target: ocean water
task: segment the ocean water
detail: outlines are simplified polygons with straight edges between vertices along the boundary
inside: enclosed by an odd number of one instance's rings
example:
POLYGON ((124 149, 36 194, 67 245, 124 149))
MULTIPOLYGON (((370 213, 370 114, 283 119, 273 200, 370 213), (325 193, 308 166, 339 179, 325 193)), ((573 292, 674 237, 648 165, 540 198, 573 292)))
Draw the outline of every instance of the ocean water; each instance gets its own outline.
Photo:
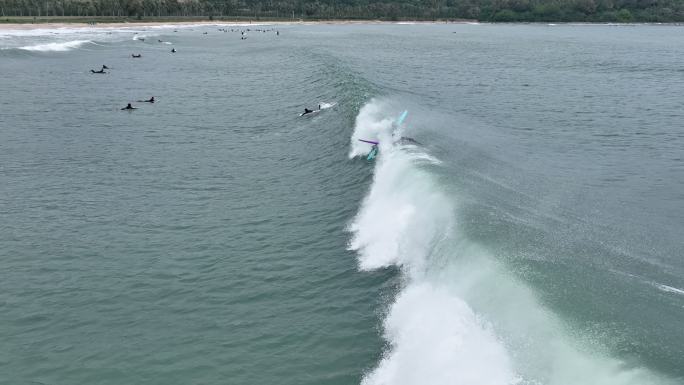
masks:
POLYGON ((297 384, 632 385, 684 384, 684 63, 684 35, 678 26, 405 24, 401 25, 277 25, 90 28, 23 31, 0 30, 0 302, 0 384, 297 384), (357 139, 379 140, 379 156, 373 163, 364 159, 371 146, 357 139), (302 109, 320 106, 321 112, 299 118, 302 109), (408 118, 399 125, 396 118, 406 109, 408 118), (155 95, 155 104, 135 102, 155 95), (108 74, 91 74, 105 64, 108 74), (138 110, 120 111, 130 101, 138 110))

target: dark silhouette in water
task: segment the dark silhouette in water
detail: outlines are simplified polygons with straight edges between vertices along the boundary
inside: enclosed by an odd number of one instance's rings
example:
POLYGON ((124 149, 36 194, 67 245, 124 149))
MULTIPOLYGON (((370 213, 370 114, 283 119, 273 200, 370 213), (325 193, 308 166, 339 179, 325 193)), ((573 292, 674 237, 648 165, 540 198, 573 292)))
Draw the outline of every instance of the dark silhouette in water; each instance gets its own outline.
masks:
POLYGON ((132 107, 131 103, 128 103, 126 107, 125 107, 120 110, 133 110, 138 108, 132 107))
POLYGON ((153 97, 149 98, 151 99, 145 100, 138 100, 138 102, 142 102, 153 103, 155 102, 155 98, 153 97))
POLYGON ((172 48, 171 53, 176 53, 177 52, 175 48, 172 48))
POLYGON ((106 65, 102 65, 102 66, 101 70, 97 71, 91 69, 91 72, 93 73, 104 74, 108 73, 103 70, 108 69, 109 69, 106 65))
POLYGON ((137 55, 135 54, 130 55, 134 58, 141 58, 141 54, 137 54, 137 55))

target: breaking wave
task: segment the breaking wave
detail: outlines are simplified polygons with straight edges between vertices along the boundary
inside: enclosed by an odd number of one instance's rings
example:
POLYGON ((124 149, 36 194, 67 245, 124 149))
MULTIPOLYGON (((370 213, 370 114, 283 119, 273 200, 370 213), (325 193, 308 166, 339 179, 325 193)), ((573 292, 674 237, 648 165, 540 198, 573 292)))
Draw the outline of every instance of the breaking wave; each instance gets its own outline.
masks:
POLYGON ((70 51, 74 49, 78 48, 86 44, 94 44, 94 42, 90 40, 72 40, 74 41, 61 42, 49 43, 33 45, 18 47, 18 49, 29 51, 40 52, 61 52, 70 51))
POLYGON ((472 242, 459 232, 458 197, 453 196, 433 171, 440 163, 419 147, 401 140, 404 128, 392 117, 400 114, 385 102, 373 100, 361 108, 356 120, 349 153, 350 158, 363 157, 372 146, 357 139, 378 141, 379 153, 375 161, 373 182, 356 215, 348 227, 351 237, 348 248, 357 253, 359 268, 364 271, 394 266, 400 269, 403 283, 384 319, 383 328, 388 347, 374 369, 363 376, 362 385, 430 385, 453 384, 478 385, 570 385, 585 384, 618 385, 667 384, 672 383, 642 367, 636 367, 611 356, 607 350, 584 342, 584 338, 571 330, 560 318, 541 305, 532 290, 506 271, 505 267, 482 246, 472 242))

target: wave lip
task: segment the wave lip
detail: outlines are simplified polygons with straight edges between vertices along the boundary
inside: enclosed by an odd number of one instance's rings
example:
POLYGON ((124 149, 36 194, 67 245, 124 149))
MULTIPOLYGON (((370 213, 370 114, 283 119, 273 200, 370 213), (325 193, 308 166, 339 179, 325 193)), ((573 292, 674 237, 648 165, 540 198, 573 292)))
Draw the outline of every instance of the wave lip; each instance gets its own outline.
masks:
POLYGON ((78 48, 86 44, 90 44, 94 43, 90 40, 72 40, 74 41, 61 42, 49 43, 26 46, 18 47, 16 48, 23 50, 35 52, 63 52, 70 51, 74 49, 78 48))

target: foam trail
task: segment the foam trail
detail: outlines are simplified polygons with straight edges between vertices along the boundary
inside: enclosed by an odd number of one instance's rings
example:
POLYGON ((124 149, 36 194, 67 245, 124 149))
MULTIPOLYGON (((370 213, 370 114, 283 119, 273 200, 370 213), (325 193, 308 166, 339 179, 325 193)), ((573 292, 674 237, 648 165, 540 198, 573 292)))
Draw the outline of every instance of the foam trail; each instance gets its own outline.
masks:
POLYGON ((72 50, 80 47, 85 44, 92 44, 93 42, 89 40, 72 40, 74 41, 61 42, 49 43, 26 46, 18 47, 20 49, 28 51, 43 52, 64 52, 72 50))

